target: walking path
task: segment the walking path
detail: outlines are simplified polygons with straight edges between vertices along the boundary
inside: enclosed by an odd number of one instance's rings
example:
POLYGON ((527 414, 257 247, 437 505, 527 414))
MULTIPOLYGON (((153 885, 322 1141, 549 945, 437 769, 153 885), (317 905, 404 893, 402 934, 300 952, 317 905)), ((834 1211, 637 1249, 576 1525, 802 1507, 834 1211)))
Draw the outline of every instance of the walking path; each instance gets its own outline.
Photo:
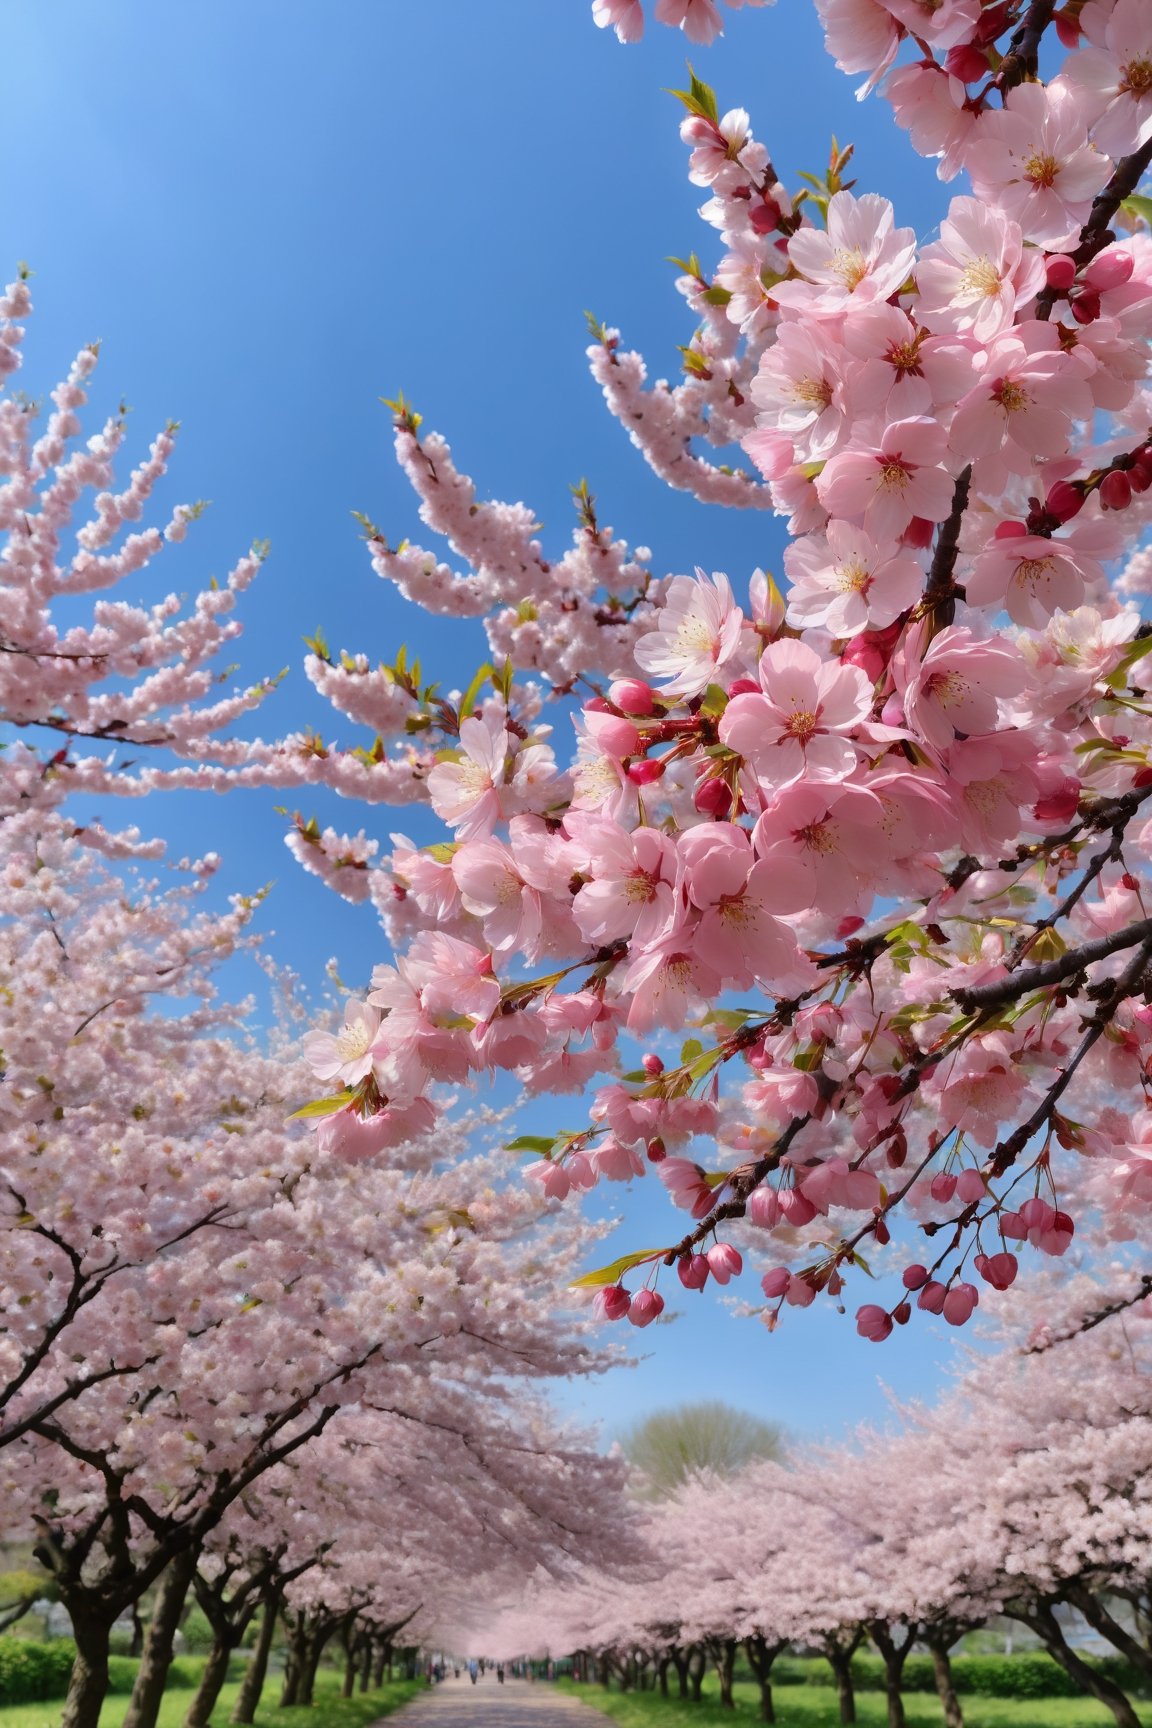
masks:
POLYGON ((490 1671, 474 1685, 464 1676, 446 1679, 385 1720, 388 1728, 401 1723, 406 1728, 609 1728, 608 1719, 578 1700, 556 1692, 548 1683, 509 1679, 501 1686, 490 1671))

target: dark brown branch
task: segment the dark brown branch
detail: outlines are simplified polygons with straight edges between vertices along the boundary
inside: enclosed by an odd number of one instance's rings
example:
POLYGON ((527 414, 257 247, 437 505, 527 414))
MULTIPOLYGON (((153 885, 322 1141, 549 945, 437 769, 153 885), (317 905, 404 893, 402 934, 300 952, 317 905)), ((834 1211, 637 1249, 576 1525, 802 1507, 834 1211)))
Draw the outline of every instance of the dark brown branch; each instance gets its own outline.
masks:
POLYGON ((992 982, 952 992, 953 998, 965 1012, 998 1006, 1070 977, 1117 952, 1152 939, 1152 918, 1146 918, 1110 935, 1070 950, 1054 960, 1024 969, 992 982))
MULTIPOLYGON (((1072 256, 1078 270, 1087 264, 1115 238, 1109 226, 1124 200, 1136 191, 1152 160, 1152 137, 1141 148, 1119 162, 1110 180, 1094 200, 1088 222, 1081 231, 1080 242, 1072 256)), ((1059 296, 1059 292, 1047 287, 1037 298, 1036 318, 1048 319, 1059 296)))

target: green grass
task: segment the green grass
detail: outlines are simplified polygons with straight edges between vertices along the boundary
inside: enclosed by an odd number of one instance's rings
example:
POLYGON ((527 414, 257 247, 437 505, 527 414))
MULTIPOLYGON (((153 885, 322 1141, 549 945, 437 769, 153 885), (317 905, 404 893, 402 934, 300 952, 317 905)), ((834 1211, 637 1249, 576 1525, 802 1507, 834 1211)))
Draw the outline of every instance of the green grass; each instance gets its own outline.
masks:
MULTIPOLYGON (((379 1689, 345 1700, 340 1697, 341 1676, 321 1669, 316 1681, 314 1705, 309 1709, 278 1709, 280 1675, 270 1674, 261 1705, 256 1714, 256 1728, 355 1728, 361 1728, 391 1713, 425 1687, 423 1680, 387 1682, 379 1689)), ((59 1728, 62 1701, 0 1707, 0 1728, 59 1728)), ((157 1728, 180 1728, 193 1691, 185 1686, 168 1688, 161 1705, 157 1728)), ((120 1728, 128 1706, 128 1696, 120 1695, 107 1699, 100 1717, 100 1728, 120 1728)), ((224 1728, 239 1690, 238 1680, 225 1684, 212 1718, 213 1728, 224 1728)), ((182 1671, 203 1665, 197 1658, 181 1658, 182 1671)))
MULTIPOLYGON (((652 1694, 624 1694, 560 1679, 558 1688, 594 1706, 624 1728, 748 1728, 759 1719, 759 1694, 756 1685, 738 1683, 735 1688, 736 1711, 720 1708, 714 1684, 707 1680, 700 1705, 652 1694)), ((973 1696, 961 1699, 967 1728, 1115 1728, 1112 1714, 1092 1699, 999 1700, 973 1696)), ((774 1685, 773 1694, 779 1728, 840 1728, 835 1689, 806 1685, 774 1685)), ((907 1693, 904 1700, 909 1728, 941 1728, 943 1714, 934 1695, 907 1693)), ((885 1700, 880 1693, 857 1692, 858 1728, 886 1728, 885 1700)), ((1152 1728, 1152 1705, 1136 1706, 1143 1722, 1152 1728)))

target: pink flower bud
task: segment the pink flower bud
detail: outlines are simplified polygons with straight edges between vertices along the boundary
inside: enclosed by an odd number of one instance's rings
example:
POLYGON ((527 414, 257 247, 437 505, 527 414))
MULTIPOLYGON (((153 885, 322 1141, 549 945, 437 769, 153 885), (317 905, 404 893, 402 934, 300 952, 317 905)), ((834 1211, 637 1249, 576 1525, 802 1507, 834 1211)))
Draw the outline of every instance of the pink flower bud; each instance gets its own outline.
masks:
POLYGON ((1046 259, 1045 270, 1047 286, 1059 293, 1064 293, 1072 286, 1076 278, 1077 267, 1073 258, 1065 254, 1053 254, 1046 259))
POLYGON ((662 759, 641 759, 630 764, 626 771, 629 779, 636 785, 652 784, 662 778, 666 768, 662 759))
POLYGON ((732 1277, 737 1276, 742 1272, 743 1264, 741 1255, 735 1247, 727 1243, 718 1243, 707 1251, 706 1259, 713 1276, 718 1284, 725 1285, 732 1277))
POLYGON ((780 1210, 789 1224, 798 1227, 808 1223, 816 1216, 816 1208, 810 1200, 797 1189, 784 1189, 779 1192, 780 1210))
POLYGON ((799 1276, 791 1276, 784 1296, 786 1301, 789 1305, 805 1308, 813 1302, 817 1293, 816 1287, 809 1279, 799 1276))
POLYGON ((979 1300, 977 1288, 965 1281, 955 1285, 947 1292, 942 1305, 942 1312, 946 1323, 955 1326, 963 1325, 969 1320, 979 1300))
POLYGON ((1065 776, 1057 788, 1038 800, 1034 808, 1034 815, 1037 821, 1044 822, 1066 823, 1072 820, 1078 809, 1082 787, 1080 780, 1072 776, 1065 776))
POLYGON ((965 84, 977 83, 988 75, 989 67, 987 56, 971 44, 960 43, 949 50, 945 58, 945 70, 965 84))
POLYGON ((882 1307, 874 1304, 865 1304, 858 1309, 856 1315, 857 1332, 861 1336, 873 1342, 885 1341, 891 1334, 894 1325, 889 1315, 882 1307))
POLYGON ((1094 321, 1100 316, 1100 295, 1092 289, 1082 289, 1072 303, 1072 313, 1075 320, 1083 326, 1094 321))
POLYGON ((664 1070, 665 1065, 663 1060, 656 1052, 646 1052, 642 1059, 642 1066, 646 1073, 655 1076, 661 1074, 664 1070))
POLYGON ((761 1287, 765 1296, 771 1300, 784 1295, 788 1287, 792 1275, 787 1268, 781 1267, 772 1269, 762 1277, 761 1287))
POLYGON ((1085 502, 1085 495, 1082 489, 1065 481, 1057 481, 1050 490, 1045 501, 1045 511, 1062 524, 1072 519, 1082 509, 1085 502))
POLYGON ((665 1143, 661 1137, 655 1136, 646 1143, 646 1154, 649 1162, 656 1164, 663 1162, 667 1156, 665 1143))
POLYGON ((909 1323, 911 1316, 911 1304, 905 1300, 898 1304, 892 1313, 892 1318, 895 1323, 902 1326, 909 1323))
POLYGON ((945 1299, 948 1293, 946 1287, 937 1281, 931 1279, 921 1290, 917 1300, 917 1308, 935 1314, 942 1312, 945 1299))
POLYGON ((997 526, 993 536, 994 540, 1002 540, 1028 536, 1028 529, 1025 523, 1014 519, 1007 519, 1001 521, 997 526))
POLYGON ((647 1326, 661 1314, 665 1305, 663 1299, 656 1291, 644 1287, 633 1298, 627 1315, 631 1323, 640 1328, 647 1326))
POLYGON ((903 1284, 907 1290, 917 1290, 921 1288, 928 1282, 929 1276, 927 1269, 922 1265, 917 1263, 906 1267, 903 1274, 903 1284))
POLYGON ((960 1172, 956 1180, 955 1191, 957 1198, 965 1204, 970 1204, 984 1198, 986 1191, 985 1183, 982 1174, 974 1168, 967 1168, 960 1172))
POLYGON ((613 682, 609 687, 608 695, 611 702, 625 714, 638 717, 645 717, 654 713, 655 699, 653 690, 647 683, 636 679, 621 679, 613 682))
POLYGON ((1071 1243, 1075 1230, 1074 1220, 1065 1212, 1055 1211, 1052 1222, 1047 1228, 1040 1230, 1030 1230, 1029 1241, 1042 1252, 1058 1257, 1064 1254, 1071 1243))
POLYGON ((596 1297, 595 1308, 600 1317, 609 1321, 615 1321, 621 1319, 628 1314, 632 1298, 626 1289, 618 1285, 610 1285, 601 1290, 596 1297))
POLYGON ((864 925, 865 921, 862 917, 856 914, 849 914, 841 919, 836 926, 835 935, 838 940, 843 940, 857 932, 864 925))
POLYGON ((1056 1219, 1056 1209, 1040 1198, 1036 1197, 1024 1202, 1019 1208, 1019 1217, 1027 1232, 1037 1230, 1041 1231, 1051 1228, 1056 1219))
POLYGON ((677 1272, 683 1286, 688 1289, 698 1290, 703 1289, 709 1275, 709 1263, 700 1253, 682 1257, 677 1261, 677 1272))
POLYGON ((1110 247, 1100 253, 1088 266, 1084 274, 1085 285, 1099 293, 1104 292, 1124 284, 1130 279, 1133 273, 1135 261, 1132 253, 1122 248, 1110 247))
POLYGON ((761 202, 753 202, 749 210, 749 222, 754 232, 761 236, 773 231, 780 222, 782 212, 778 203, 766 194, 761 202))
POLYGON ((642 750, 642 740, 639 731, 631 721, 620 716, 610 715, 596 725, 594 735, 597 746, 604 752, 617 759, 636 755, 642 750))
POLYGON ((940 1172, 933 1177, 930 1186, 930 1195, 938 1202, 946 1204, 952 1200, 957 1188, 957 1177, 947 1172, 940 1172))
POLYGON ((600 696, 593 696, 584 705, 584 712, 589 713, 596 713, 607 714, 612 712, 611 705, 606 699, 600 696))
POLYGON ((699 779, 694 792, 693 802, 695 808, 700 814, 720 818, 727 816, 732 804, 732 793, 726 782, 715 776, 699 779))
POLYGON ((1014 1281, 1018 1271, 1018 1261, 1015 1255, 1006 1250, 990 1256, 977 1256, 974 1263, 981 1277, 994 1288, 998 1290, 1006 1290, 1014 1281))
POLYGON ((728 696, 733 697, 742 694, 761 694, 761 687, 758 681, 746 677, 736 678, 728 688, 728 696))
POLYGON ((781 1216, 778 1195, 773 1187, 765 1186, 755 1190, 747 1201, 747 1217, 754 1224, 763 1228, 773 1229, 779 1221, 781 1216))
POLYGON ((1114 510, 1124 510, 1132 501, 1132 488, 1127 473, 1118 469, 1112 469, 1106 474, 1099 487, 1100 504, 1103 509, 1114 510))
POLYGON ((1062 10, 1056 13, 1054 19, 1057 35, 1062 46, 1070 50, 1074 50, 1080 45, 1081 37, 1081 31, 1077 18, 1070 12, 1062 10))

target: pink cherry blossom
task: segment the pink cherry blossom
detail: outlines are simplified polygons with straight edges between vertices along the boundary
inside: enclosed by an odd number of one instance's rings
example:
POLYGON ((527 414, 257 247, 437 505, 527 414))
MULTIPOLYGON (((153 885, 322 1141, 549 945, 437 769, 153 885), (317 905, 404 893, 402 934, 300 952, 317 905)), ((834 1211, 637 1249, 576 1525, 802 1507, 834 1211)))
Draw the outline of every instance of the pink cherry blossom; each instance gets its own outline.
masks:
POLYGON ((942 465, 947 452, 948 434, 936 422, 921 416, 887 425, 875 446, 846 451, 831 458, 814 483, 821 502, 833 517, 862 518, 865 531, 876 540, 899 537, 915 516, 934 523, 945 520, 951 508, 954 482, 942 465))
POLYGON ((816 299, 804 284, 784 283, 775 291, 776 298, 788 306, 840 310, 852 305, 885 300, 902 286, 910 274, 915 256, 914 230, 894 227, 893 207, 889 201, 873 193, 860 196, 841 190, 829 200, 826 229, 800 228, 789 242, 789 259, 798 272, 823 292, 816 299))
POLYGON ((848 637, 868 628, 880 628, 892 623, 920 597, 925 573, 914 555, 901 549, 895 541, 876 544, 864 530, 836 519, 828 524, 826 535, 808 535, 788 545, 783 559, 791 584, 788 594, 788 621, 794 627, 823 626, 835 637, 848 637))
POLYGON ((1079 24, 1089 44, 1071 56, 1063 69, 1063 78, 1082 100, 1091 118, 1092 139, 1098 150, 1118 159, 1142 147, 1152 135, 1152 22, 1141 0, 1118 0, 1109 8, 1093 0, 1081 13, 1079 24))
POLYGON ((800 642, 782 641, 766 646, 758 666, 763 695, 738 694, 729 704, 719 725, 720 740, 749 760, 764 783, 770 786, 785 785, 804 776, 813 779, 841 779, 852 773, 858 753, 848 738, 871 708, 871 690, 865 676, 857 667, 822 661, 812 648, 800 642))
POLYGON ((1054 249, 1071 244, 1090 211, 1092 200, 1108 180, 1111 169, 1109 159, 1088 143, 1087 106, 1082 95, 1070 85, 1023 83, 1008 92, 1003 109, 983 114, 964 158, 978 199, 995 205, 1020 226, 1025 240, 1054 249))
POLYGON ((640 637, 634 650, 637 663, 651 678, 667 680, 661 687, 666 696, 691 696, 701 693, 737 654, 744 615, 735 605, 727 576, 718 572, 710 579, 698 569, 695 578, 675 577, 670 585, 654 631, 640 637))
POLYGON ((986 343, 1011 326, 1018 310, 1026 309, 1044 284, 1043 260, 1035 249, 1024 249, 1021 228, 998 208, 974 198, 953 198, 947 219, 941 224, 941 241, 922 250, 917 266, 917 311, 936 328, 970 334, 980 343, 986 343))

